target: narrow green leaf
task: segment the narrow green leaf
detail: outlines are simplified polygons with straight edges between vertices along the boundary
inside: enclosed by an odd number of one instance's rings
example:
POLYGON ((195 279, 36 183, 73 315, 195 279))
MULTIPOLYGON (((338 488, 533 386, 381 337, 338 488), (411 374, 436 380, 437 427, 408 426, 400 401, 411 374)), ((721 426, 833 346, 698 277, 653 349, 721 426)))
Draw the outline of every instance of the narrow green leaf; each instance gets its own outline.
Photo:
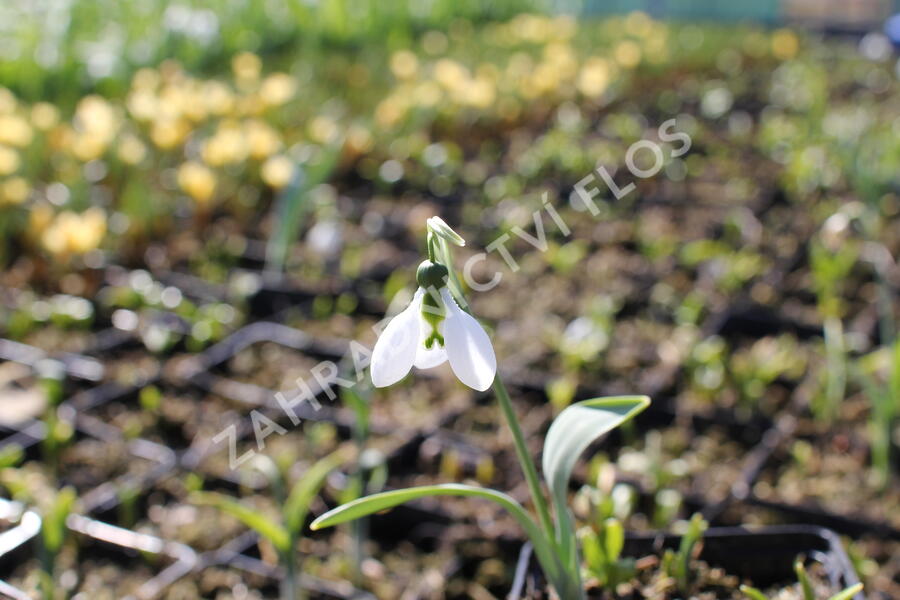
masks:
POLYGON ((274 521, 232 498, 216 492, 197 492, 191 495, 191 501, 196 504, 212 506, 234 517, 246 526, 252 529, 272 543, 278 551, 283 553, 288 551, 290 546, 290 538, 286 529, 274 521))
POLYGON ((749 597, 753 600, 768 600, 768 598, 759 590, 753 587, 745 585, 740 585, 740 591, 749 597))
POLYGON ((24 452, 22 448, 19 444, 13 443, 3 447, 0 451, 0 470, 11 467, 17 466, 24 458, 24 452))
POLYGON ((832 596, 829 600, 850 600, 854 596, 862 591, 864 586, 862 583, 858 583, 832 596))
POLYGON ((794 564, 794 568, 802 589, 804 600, 815 600, 815 598, 811 582, 805 568, 802 559, 797 559, 794 564))
POLYGON ((581 545, 584 556, 584 560, 587 567, 595 576, 603 576, 608 569, 608 561, 604 550, 597 534, 592 529, 587 529, 581 537, 581 545))
POLYGON ((695 513, 691 519, 687 530, 682 537, 677 555, 676 573, 676 577, 680 589, 683 593, 687 593, 689 580, 690 566, 694 549, 696 545, 700 540, 708 527, 708 523, 703 518, 702 513, 695 513))
POLYGON ((491 500, 509 511, 524 530, 534 546, 535 552, 544 570, 545 574, 557 590, 563 590, 568 588, 562 567, 554 553, 550 542, 524 508, 510 496, 494 490, 461 484, 438 484, 384 492, 360 498, 324 513, 312 522, 311 529, 316 530, 336 525, 389 509, 404 503, 426 497, 437 496, 459 496, 476 497, 491 500))
POLYGON ((70 487, 65 487, 57 494, 42 522, 42 535, 45 549, 55 555, 61 547, 65 536, 66 521, 77 498, 74 488, 70 487))
POLYGON ((283 509, 284 519, 288 532, 294 535, 300 534, 313 499, 317 496, 329 473, 339 466, 345 460, 345 453, 341 450, 337 450, 318 461, 307 470, 292 489, 283 509))
POLYGON ((312 208, 309 196, 313 188, 326 181, 336 166, 343 147, 343 138, 339 138, 321 150, 322 154, 315 163, 297 167, 293 180, 281 191, 276 201, 277 223, 274 233, 267 244, 266 253, 266 268, 272 270, 280 270, 285 263, 291 243, 296 240, 302 227, 305 217, 312 208))
POLYGON ((567 494, 569 480, 576 461, 582 453, 594 440, 634 417, 649 405, 650 398, 643 396, 619 396, 591 399, 576 403, 563 410, 552 423, 545 439, 542 462, 543 473, 551 492, 557 517, 557 543, 563 564, 571 571, 578 568, 578 562, 574 535, 567 507, 567 494))
POLYGON ((624 547, 625 536, 624 527, 618 519, 610 518, 605 521, 604 530, 605 552, 608 557, 610 562, 614 562, 618 560, 624 547))

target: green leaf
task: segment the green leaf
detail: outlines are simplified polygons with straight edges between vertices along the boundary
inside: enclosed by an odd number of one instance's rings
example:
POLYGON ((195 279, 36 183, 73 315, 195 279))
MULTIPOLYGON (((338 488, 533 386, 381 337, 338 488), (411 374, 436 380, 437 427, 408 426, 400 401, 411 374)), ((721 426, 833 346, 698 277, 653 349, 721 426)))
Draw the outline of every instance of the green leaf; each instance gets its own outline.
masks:
POLYGON ((216 492, 197 492, 191 496, 191 501, 196 504, 212 506, 234 517, 246 526, 252 529, 272 543, 279 552, 286 553, 290 547, 290 536, 285 528, 251 508, 242 504, 234 499, 216 492))
POLYGON ((804 600, 815 600, 815 596, 813 590, 811 582, 801 559, 797 559, 794 564, 794 568, 802 589, 804 600))
POLYGON ((854 596, 863 590, 863 583, 858 583, 832 596, 829 600, 850 600, 854 596))
POLYGON ((581 537, 581 545, 585 563, 590 572, 603 580, 608 569, 608 561, 604 550, 597 534, 592 529, 586 529, 581 537))
POLYGON ((369 436, 370 394, 369 388, 364 388, 366 392, 362 393, 356 388, 362 387, 358 385, 353 387, 342 387, 340 392, 342 402, 349 407, 350 407, 354 414, 354 431, 360 440, 365 440, 369 436))
POLYGON ((16 466, 24 459, 24 452, 22 448, 19 444, 13 443, 3 447, 0 451, 0 470, 16 466))
POLYGON ((753 587, 745 585, 740 585, 740 591, 749 597, 753 600, 768 600, 768 598, 759 590, 753 587))
POLYGON ((676 571, 675 575, 680 589, 683 593, 687 593, 689 580, 690 564, 694 548, 705 532, 708 527, 708 523, 704 520, 701 513, 695 513, 691 519, 687 530, 681 539, 675 567, 676 571))
POLYGON ((576 461, 585 449, 596 439, 634 417, 649 405, 650 398, 643 396, 619 396, 591 399, 576 403, 563 410, 552 423, 545 439, 542 462, 543 473, 551 492, 557 516, 557 543, 562 562, 570 572, 579 568, 574 534, 567 506, 568 483, 576 461))
POLYGON ((65 536, 66 521, 77 498, 74 488, 70 487, 65 487, 57 494, 42 522, 42 534, 44 545, 47 551, 55 555, 61 547, 65 536))
POLYGON ((340 465, 345 459, 345 452, 338 450, 318 461, 307 470, 291 490, 283 509, 284 519, 288 532, 294 535, 299 534, 305 522, 311 503, 318 494, 328 474, 340 465))
POLYGON ((317 161, 302 167, 298 165, 293 179, 280 193, 276 201, 277 223, 275 230, 267 245, 266 252, 266 268, 272 270, 280 270, 285 263, 291 243, 297 239, 307 213, 311 210, 310 193, 313 188, 327 180, 338 163, 344 143, 343 137, 340 137, 322 149, 317 161))
POLYGON ((610 518, 605 521, 604 528, 604 532, 605 552, 610 562, 614 562, 618 560, 624 547, 625 536, 624 527, 618 519, 610 518))
POLYGON ((438 484, 384 492, 360 498, 331 510, 315 519, 311 525, 311 529, 316 530, 336 525, 389 509, 404 503, 426 497, 437 496, 459 496, 476 497, 491 500, 509 511, 524 530, 534 546, 535 552, 547 577, 557 590, 563 590, 568 588, 562 567, 553 551, 552 546, 536 523, 520 504, 508 495, 494 490, 461 484, 438 484))

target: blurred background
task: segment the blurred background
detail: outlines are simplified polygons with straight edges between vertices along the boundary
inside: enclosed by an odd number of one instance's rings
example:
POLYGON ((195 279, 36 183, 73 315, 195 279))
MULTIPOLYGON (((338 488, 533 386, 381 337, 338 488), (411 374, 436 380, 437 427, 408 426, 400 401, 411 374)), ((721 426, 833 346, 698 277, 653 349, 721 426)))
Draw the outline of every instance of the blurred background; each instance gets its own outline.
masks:
MULTIPOLYGON (((87 598, 275 598, 283 576, 274 547, 238 517, 196 500, 198 491, 220 493, 263 515, 278 515, 281 489, 337 447, 356 446, 359 457, 333 472, 310 508, 313 515, 363 492, 415 484, 472 480, 524 497, 527 493, 492 398, 459 386, 445 367, 378 392, 364 384, 306 413, 297 427, 279 411, 274 392, 293 393, 320 360, 342 361, 351 339, 372 347, 374 324, 409 301, 423 251, 426 218, 438 214, 468 240, 456 267, 515 226, 533 232, 532 214, 548 198, 573 231, 567 236, 545 218, 549 249, 542 253, 514 235, 507 245, 522 268, 512 273, 495 253, 474 270, 479 282, 504 273, 494 291, 470 294, 474 311, 488 327, 535 456, 552 417, 572 401, 602 394, 651 394, 655 403, 633 426, 596 447, 576 474, 575 513, 585 521, 616 516, 632 531, 677 530, 698 510, 714 525, 802 523, 837 530, 870 599, 900 598, 900 345, 897 341, 900 157, 900 3, 886 0, 715 2, 711 0, 517 1, 228 0, 222 1, 7 0, 0 5, 0 584, 0 597, 48 597, 48 588, 87 598), (618 200, 599 181, 598 215, 586 212, 573 187, 600 166, 637 189, 618 200), (627 149, 641 138, 659 143, 666 161, 657 176, 637 180, 624 168, 627 149), (656 129, 669 118, 693 140, 689 153, 676 157, 656 129), (257 445, 249 415, 255 408, 286 429, 257 445), (230 470, 224 429, 233 433, 239 455, 251 449, 264 458, 230 470)), ((447 499, 396 510, 359 526, 304 534, 297 547, 312 598, 500 598, 509 591, 522 538, 513 520, 478 502, 447 499)))

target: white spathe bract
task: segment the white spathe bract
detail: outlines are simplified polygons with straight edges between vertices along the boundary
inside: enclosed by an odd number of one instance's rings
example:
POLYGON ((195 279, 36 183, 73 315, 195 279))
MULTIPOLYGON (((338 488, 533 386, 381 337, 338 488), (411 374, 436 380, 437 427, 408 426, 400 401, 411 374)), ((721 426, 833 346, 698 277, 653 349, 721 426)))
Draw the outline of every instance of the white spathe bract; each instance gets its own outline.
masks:
POLYGON ((455 375, 466 385, 479 391, 483 391, 490 387, 496 373, 496 358, 489 338, 477 320, 459 307, 446 288, 442 288, 440 294, 445 316, 438 326, 438 332, 444 337, 444 346, 435 341, 430 349, 426 348, 425 341, 432 331, 432 325, 422 317, 424 289, 418 288, 409 306, 391 320, 377 341, 371 359, 371 375, 373 384, 377 387, 385 387, 395 383, 407 375, 413 366, 422 369, 432 368, 448 361, 455 375))

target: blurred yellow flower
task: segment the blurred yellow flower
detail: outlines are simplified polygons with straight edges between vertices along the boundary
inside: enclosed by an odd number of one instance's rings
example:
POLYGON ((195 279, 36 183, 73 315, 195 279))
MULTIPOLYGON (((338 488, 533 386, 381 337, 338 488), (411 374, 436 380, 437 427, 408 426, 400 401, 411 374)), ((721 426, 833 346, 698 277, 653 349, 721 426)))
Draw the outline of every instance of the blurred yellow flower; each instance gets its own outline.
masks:
POLYGON ((103 155, 107 147, 107 140, 101 137, 93 136, 88 133, 79 133, 74 136, 70 149, 73 155, 81 161, 86 162, 99 158, 103 155))
POLYGON ((212 115, 221 116, 225 115, 232 111, 235 103, 234 94, 230 88, 222 82, 216 81, 205 81, 201 86, 201 101, 205 103, 207 111, 212 115))
POLYGON ((207 140, 202 149, 202 158, 208 165, 216 167, 228 164, 234 164, 242 162, 247 156, 248 150, 243 130, 237 122, 231 120, 221 121, 215 134, 207 140))
POLYGON ((115 130, 116 121, 113 107, 107 100, 97 95, 91 95, 82 99, 77 105, 75 115, 75 123, 77 128, 83 131, 109 136, 115 130))
POLYGON ((496 90, 492 80, 482 77, 477 77, 465 88, 464 97, 464 103, 483 110, 488 108, 494 103, 496 96, 496 90))
POLYGON ((437 105, 443 94, 441 87, 432 81, 425 81, 415 86, 412 95, 412 100, 413 104, 423 107, 431 107, 437 105))
POLYGON ((76 135, 71 147, 72 154, 82 161, 88 161, 98 158, 103 154, 115 135, 118 126, 115 111, 108 101, 97 95, 84 97, 77 105, 73 122, 76 135))
POLYGON ((261 160, 277 152, 282 146, 281 140, 277 132, 270 126, 263 121, 256 119, 250 119, 244 123, 244 133, 250 156, 256 160, 261 160))
POLYGON ((132 79, 132 88, 152 90, 158 86, 160 82, 160 73, 154 69, 145 67, 138 70, 134 75, 132 79))
POLYGON ((796 34, 790 30, 786 29, 779 29, 773 33, 771 42, 772 52, 775 57, 782 60, 788 60, 796 56, 799 49, 799 40, 796 34))
POLYGON ((0 87, 0 113, 11 113, 17 108, 17 100, 11 91, 6 88, 0 87))
POLYGON ((30 238, 34 240, 38 239, 52 222, 55 214, 51 206, 46 203, 40 203, 33 207, 29 213, 29 222, 27 232, 30 238))
POLYGON ((653 21, 646 13, 639 11, 634 11, 625 17, 625 31, 631 35, 641 37, 647 37, 653 30, 653 21))
POLYGON ((278 106, 283 104, 293 98, 297 90, 297 82, 295 78, 285 73, 273 73, 265 78, 261 85, 259 95, 261 100, 266 104, 270 106, 278 106))
POLYGON ((234 56, 232 60, 232 69, 239 84, 245 85, 250 85, 256 82, 260 75, 262 64, 261 59, 256 55, 250 52, 243 52, 234 56))
POLYGON ((266 184, 276 189, 280 189, 289 184, 294 175, 294 164, 289 158, 283 155, 276 155, 266 160, 261 169, 261 177, 266 184))
POLYGON ((346 145, 348 152, 354 155, 361 155, 371 150, 374 142, 374 138, 368 129, 360 125, 352 125, 348 131, 346 145))
POLYGON ((156 95, 151 91, 143 89, 138 89, 129 94, 126 101, 128 109, 134 118, 140 121, 151 121, 156 117, 158 104, 156 95))
POLYGON ((81 214, 80 222, 73 230, 69 232, 69 242, 71 250, 75 253, 82 254, 91 251, 99 246, 106 231, 106 214, 100 207, 91 207, 81 214))
POLYGON ((152 123, 150 137, 155 146, 163 150, 170 150, 174 148, 182 142, 190 130, 189 126, 181 119, 159 118, 152 123))
POLYGON ((388 96, 377 105, 375 112, 375 119, 379 126, 386 128, 392 127, 401 120, 406 113, 408 107, 405 101, 396 96, 388 96))
POLYGON ((450 59, 444 58, 439 60, 435 63, 433 72, 435 80, 447 89, 451 91, 455 90, 466 83, 469 78, 468 70, 463 66, 450 59))
POLYGON ((117 154, 118 158, 126 164, 135 165, 143 161, 147 153, 146 145, 136 136, 132 134, 124 134, 119 140, 117 154))
POLYGON ((201 101, 201 88, 197 85, 195 81, 191 80, 188 85, 182 86, 177 88, 171 87, 166 89, 161 97, 164 106, 169 104, 175 108, 177 113, 196 123, 203 121, 208 117, 208 112, 206 103, 201 101), (167 100, 171 96, 171 101, 167 100))
POLYGON ((511 29, 521 40, 533 42, 540 42, 546 39, 551 30, 551 23, 542 17, 537 15, 527 14, 522 14, 515 17, 509 24, 511 29))
POLYGON ((568 43, 560 42, 554 42, 547 45, 544 50, 544 56, 547 63, 556 71, 559 78, 564 79, 568 79, 574 77, 577 70, 577 61, 574 50, 568 43))
POLYGON ((59 110, 53 105, 46 102, 38 102, 31 107, 31 121, 35 128, 42 131, 47 131, 56 125, 59 121, 59 110))
POLYGON ((21 162, 18 154, 12 149, 4 146, 0 146, 0 175, 8 175, 16 171, 19 167, 21 162))
POLYGON ((31 187, 25 178, 21 177, 13 177, 3 182, 0 186, 0 204, 22 204, 27 198, 31 191, 31 187))
POLYGON ((106 214, 100 207, 92 207, 80 214, 69 211, 63 211, 54 218, 51 224, 44 229, 40 239, 45 249, 52 254, 59 256, 66 256, 70 254, 83 254, 97 248, 101 242, 106 232, 106 214))
POLYGON ((625 40, 616 45, 614 52, 614 56, 619 65, 625 68, 634 68, 640 63, 642 54, 640 47, 637 43, 631 40, 625 40))
POLYGON ((0 115, 0 143, 18 147, 25 147, 32 141, 32 128, 25 119, 14 114, 0 115))
POLYGON ((390 68, 395 77, 399 79, 410 79, 416 76, 418 69, 418 59, 410 50, 400 50, 392 54, 390 58, 390 68))
POLYGON ((339 132, 337 124, 331 117, 324 115, 318 115, 310 121, 309 129, 309 133, 312 140, 324 144, 335 140, 339 132))
POLYGON ((592 98, 599 98, 606 90, 610 80, 610 67, 609 63, 606 59, 598 57, 592 57, 586 61, 579 74, 577 85, 579 91, 585 96, 592 98))
POLYGON ((177 177, 178 183, 184 192, 199 204, 204 205, 212 198, 215 191, 216 183, 216 177, 212 170, 200 163, 191 161, 184 163, 179 167, 177 177))
POLYGON ((534 70, 533 74, 523 83, 522 90, 523 94, 527 97, 532 97, 556 91, 560 85, 561 72, 552 64, 547 62, 540 62, 534 70))
POLYGON ((563 40, 572 38, 575 34, 577 30, 577 24, 575 18, 571 15, 560 15, 552 19, 551 28, 551 34, 557 39, 563 40))

